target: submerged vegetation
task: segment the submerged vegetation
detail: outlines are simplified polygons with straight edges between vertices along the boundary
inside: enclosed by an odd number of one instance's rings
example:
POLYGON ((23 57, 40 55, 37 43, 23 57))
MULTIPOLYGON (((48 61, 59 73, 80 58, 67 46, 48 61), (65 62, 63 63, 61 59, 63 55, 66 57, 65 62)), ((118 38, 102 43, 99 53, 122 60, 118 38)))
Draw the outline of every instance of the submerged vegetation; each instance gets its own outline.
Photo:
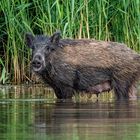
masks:
POLYGON ((31 78, 29 65, 30 59, 30 50, 25 46, 24 39, 24 34, 27 32, 31 32, 35 34, 39 34, 42 33, 50 35, 51 34, 58 29, 62 31, 62 37, 79 38, 93 38, 101 40, 114 41, 123 42, 127 44, 131 48, 139 52, 140 48, 140 0, 132 0, 95 0, 97 1, 89 0, 28 0, 1 0, 0 5, 0 82, 4 84, 9 80, 14 83, 20 83, 27 80, 27 81, 31 78))

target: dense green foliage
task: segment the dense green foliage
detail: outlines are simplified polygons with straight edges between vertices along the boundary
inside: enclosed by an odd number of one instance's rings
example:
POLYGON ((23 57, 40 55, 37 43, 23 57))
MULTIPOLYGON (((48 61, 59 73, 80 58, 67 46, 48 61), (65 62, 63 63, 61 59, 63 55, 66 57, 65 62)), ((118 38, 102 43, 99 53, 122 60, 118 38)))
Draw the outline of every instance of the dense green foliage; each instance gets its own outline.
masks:
POLYGON ((49 35, 58 29, 62 31, 62 37, 79 38, 93 38, 103 40, 108 40, 122 42, 126 43, 130 47, 138 51, 140 50, 139 46, 140 44, 140 0, 1 0, 0 3, 0 75, 0 79, 2 83, 6 83, 7 79, 10 79, 11 82, 19 83, 30 78, 29 69, 30 52, 24 43, 24 34, 27 32, 31 32, 35 34, 43 33, 49 35))

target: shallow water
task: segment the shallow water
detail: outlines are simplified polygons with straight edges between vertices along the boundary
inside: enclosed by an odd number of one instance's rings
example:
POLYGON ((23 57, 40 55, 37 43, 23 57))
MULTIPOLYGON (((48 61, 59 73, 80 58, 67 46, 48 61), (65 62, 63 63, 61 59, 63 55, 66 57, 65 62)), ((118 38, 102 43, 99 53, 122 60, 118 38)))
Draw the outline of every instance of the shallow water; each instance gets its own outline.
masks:
POLYGON ((115 101, 113 97, 109 94, 99 96, 98 102, 96 97, 87 98, 87 96, 74 97, 72 101, 60 101, 56 99, 51 89, 40 86, 0 86, 0 139, 5 140, 119 140, 117 139, 126 140, 140 140, 140 99, 133 101, 125 101, 127 100, 119 101, 115 101))

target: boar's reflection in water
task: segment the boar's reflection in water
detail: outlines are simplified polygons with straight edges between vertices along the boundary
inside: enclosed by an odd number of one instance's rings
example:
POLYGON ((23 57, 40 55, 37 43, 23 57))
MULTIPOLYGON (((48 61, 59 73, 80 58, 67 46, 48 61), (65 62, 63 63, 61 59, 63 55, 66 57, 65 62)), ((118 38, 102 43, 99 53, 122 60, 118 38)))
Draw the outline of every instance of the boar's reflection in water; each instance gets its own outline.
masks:
POLYGON ((136 84, 140 76, 140 55, 139 55, 125 45, 120 43, 112 42, 101 41, 90 39, 60 39, 60 32, 56 32, 50 37, 43 35, 37 35, 35 36, 29 33, 25 35, 26 43, 32 50, 32 54, 31 67, 33 71, 43 79, 43 81, 50 85, 54 90, 57 98, 61 99, 72 98, 73 94, 80 91, 87 92, 92 92, 96 94, 113 89, 115 94, 118 99, 122 98, 136 98, 136 84))
MULTIPOLYGON (((124 100, 109 102, 91 102, 83 103, 75 102, 77 103, 71 102, 61 102, 56 100, 56 102, 48 105, 43 102, 38 104, 39 103, 35 104, 35 115, 34 119, 33 124, 32 126, 35 128, 37 133, 40 132, 45 132, 50 135, 51 134, 53 135, 58 134, 56 135, 65 134, 69 134, 73 133, 73 128, 78 129, 78 133, 85 135, 86 134, 82 132, 90 132, 95 135, 96 131, 98 133, 101 132, 106 132, 108 128, 109 134, 112 130, 114 135, 114 132, 113 125, 115 125, 115 129, 117 125, 130 125, 130 122, 134 124, 140 122, 139 104, 138 103, 134 101, 124 100)), ((117 129, 118 130, 120 131, 120 129, 117 129)), ((116 128, 115 131, 116 132, 116 128)))

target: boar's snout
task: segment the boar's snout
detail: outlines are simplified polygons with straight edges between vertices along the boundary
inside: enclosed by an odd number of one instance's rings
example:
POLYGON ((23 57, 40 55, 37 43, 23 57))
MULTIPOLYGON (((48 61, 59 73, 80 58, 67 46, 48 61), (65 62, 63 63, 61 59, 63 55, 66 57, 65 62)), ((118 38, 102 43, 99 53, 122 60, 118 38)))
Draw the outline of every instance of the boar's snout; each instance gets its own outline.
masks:
POLYGON ((33 71, 37 72, 41 72, 45 67, 45 61, 41 55, 38 55, 34 56, 34 57, 31 63, 31 64, 33 71))

